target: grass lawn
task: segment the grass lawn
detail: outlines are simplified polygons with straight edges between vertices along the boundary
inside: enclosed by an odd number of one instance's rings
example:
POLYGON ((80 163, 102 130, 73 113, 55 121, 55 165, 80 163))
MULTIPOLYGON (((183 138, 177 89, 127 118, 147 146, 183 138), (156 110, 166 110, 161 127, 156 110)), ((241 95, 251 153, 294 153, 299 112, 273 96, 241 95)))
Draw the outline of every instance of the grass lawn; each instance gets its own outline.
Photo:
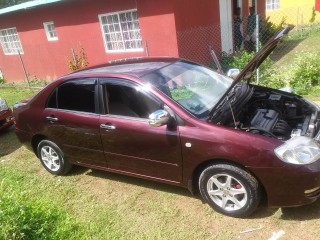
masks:
MULTIPOLYGON (((218 214, 198 198, 193 196, 185 189, 130 177, 80 167, 76 167, 67 177, 54 176, 45 171, 33 153, 21 146, 14 133, 14 127, 0 133, 0 239, 169 239, 269 239, 273 233, 282 230, 286 233, 282 239, 318 239, 320 234, 320 200, 308 206, 283 210, 279 209, 267 209, 263 207, 248 219, 235 219, 218 214), (245 233, 241 232, 256 229, 245 233)), ((31 96, 35 91, 23 89, 17 90, 0 88, 0 95, 5 97, 11 106, 17 101, 31 96)))
POLYGON ((0 86, 0 97, 6 100, 9 106, 11 107, 17 102, 24 99, 31 97, 36 94, 39 90, 35 89, 25 88, 19 88, 9 87, 1 88, 1 84, 0 86))
POLYGON ((292 36, 288 38, 277 48, 276 48, 272 56, 273 60, 276 60, 275 64, 277 68, 279 68, 284 71, 290 71, 290 67, 294 64, 296 58, 301 54, 308 52, 320 52, 320 46, 319 42, 320 38, 320 32, 315 31, 310 33, 303 36, 299 35, 301 34, 294 33, 294 35, 289 35, 292 36))

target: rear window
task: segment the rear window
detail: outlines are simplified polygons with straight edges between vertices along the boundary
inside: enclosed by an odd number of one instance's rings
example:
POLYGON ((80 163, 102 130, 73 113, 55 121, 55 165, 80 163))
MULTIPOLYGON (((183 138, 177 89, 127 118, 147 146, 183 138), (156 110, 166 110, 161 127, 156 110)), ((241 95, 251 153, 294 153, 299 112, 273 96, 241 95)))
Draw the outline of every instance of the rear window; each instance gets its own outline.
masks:
POLYGON ((95 83, 92 81, 82 81, 78 82, 72 81, 74 82, 69 82, 62 85, 57 88, 52 94, 48 100, 47 107, 52 108, 62 109, 74 111, 79 111, 84 112, 95 113, 95 103, 94 99, 95 91, 95 83))

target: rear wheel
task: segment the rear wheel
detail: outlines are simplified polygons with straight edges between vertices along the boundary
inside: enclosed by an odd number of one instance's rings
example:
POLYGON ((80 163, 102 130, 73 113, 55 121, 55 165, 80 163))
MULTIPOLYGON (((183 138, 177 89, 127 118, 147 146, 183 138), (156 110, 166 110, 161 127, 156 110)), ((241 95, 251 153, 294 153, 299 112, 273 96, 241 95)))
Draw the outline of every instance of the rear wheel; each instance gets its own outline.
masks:
POLYGON ((64 159, 64 155, 60 148, 53 142, 48 140, 43 140, 38 144, 37 153, 38 151, 38 156, 42 164, 49 173, 56 175, 64 175, 69 172, 73 165, 68 162, 68 161, 64 159))
POLYGON ((244 217, 250 215, 258 207, 261 197, 260 187, 258 181, 250 174, 244 170, 235 166, 226 164, 218 164, 216 165, 212 165, 206 168, 201 174, 199 180, 199 188, 203 199, 207 201, 209 205, 222 214, 234 217, 244 217))

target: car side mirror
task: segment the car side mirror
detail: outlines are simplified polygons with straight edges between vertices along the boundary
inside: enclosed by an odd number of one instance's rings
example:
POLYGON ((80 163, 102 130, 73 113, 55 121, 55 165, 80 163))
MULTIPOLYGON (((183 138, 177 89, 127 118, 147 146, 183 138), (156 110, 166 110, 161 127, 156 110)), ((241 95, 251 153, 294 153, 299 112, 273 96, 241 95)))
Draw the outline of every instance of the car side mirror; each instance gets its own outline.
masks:
POLYGON ((149 121, 148 121, 150 125, 154 127, 159 127, 168 124, 171 117, 169 113, 167 111, 160 109, 156 111, 149 115, 149 121))
POLYGON ((229 69, 227 73, 227 76, 230 77, 234 79, 239 75, 240 71, 239 69, 229 69))

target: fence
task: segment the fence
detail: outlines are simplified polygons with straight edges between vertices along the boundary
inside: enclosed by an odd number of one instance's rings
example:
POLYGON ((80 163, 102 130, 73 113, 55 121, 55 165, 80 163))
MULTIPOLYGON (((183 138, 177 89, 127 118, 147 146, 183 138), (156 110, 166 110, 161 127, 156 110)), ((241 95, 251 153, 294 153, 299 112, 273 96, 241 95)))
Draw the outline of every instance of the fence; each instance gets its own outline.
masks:
MULTIPOLYGON (((179 55, 184 58, 217 68, 211 55, 209 49, 213 48, 220 62, 221 66, 224 71, 231 68, 242 68, 264 44, 287 24, 296 23, 288 35, 267 60, 265 65, 261 67, 256 79, 257 81, 261 80, 264 83, 270 80, 270 74, 278 74, 275 79, 280 81, 277 83, 273 82, 274 87, 278 87, 290 85, 290 81, 292 70, 297 59, 304 55, 320 53, 320 14, 310 8, 310 16, 297 15, 297 11, 303 12, 301 9, 294 8, 282 10, 282 14, 269 14, 269 16, 256 15, 252 15, 245 18, 235 18, 234 22, 224 23, 220 25, 205 26, 178 32, 177 34, 179 50, 179 55)), ((304 13, 308 11, 304 9, 304 13)))

